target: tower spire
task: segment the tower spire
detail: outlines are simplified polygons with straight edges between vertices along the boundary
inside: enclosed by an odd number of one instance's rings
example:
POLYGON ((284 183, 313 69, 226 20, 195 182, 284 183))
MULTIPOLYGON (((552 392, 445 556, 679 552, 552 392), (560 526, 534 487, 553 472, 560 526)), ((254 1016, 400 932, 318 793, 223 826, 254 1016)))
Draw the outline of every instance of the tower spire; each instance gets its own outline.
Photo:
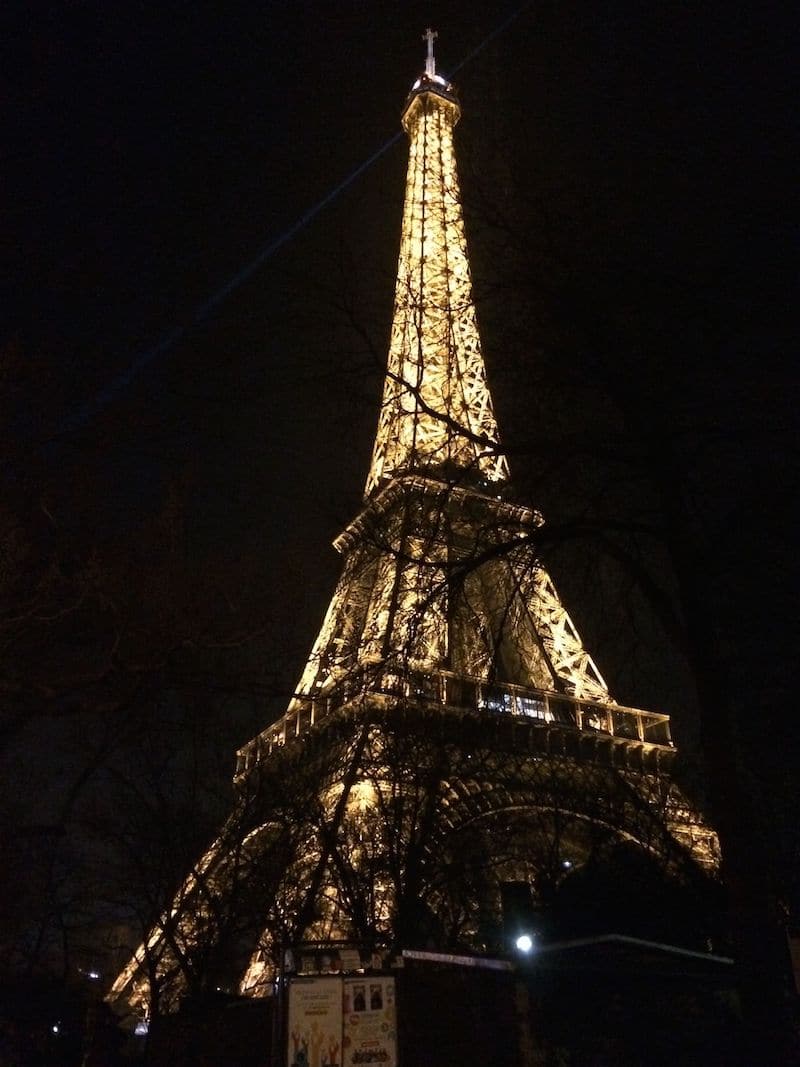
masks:
POLYGON ((438 37, 438 33, 428 27, 422 37, 427 43, 426 74, 429 78, 433 78, 436 74, 434 53, 433 48, 433 43, 438 37))
POLYGON ((474 304, 452 131, 461 113, 453 87, 436 72, 432 45, 437 35, 429 28, 424 35, 428 48, 425 74, 416 79, 401 116, 410 144, 393 321, 386 378, 373 455, 365 491, 367 497, 393 477, 412 471, 436 476, 444 473, 461 481, 501 483, 509 477, 507 463, 499 448, 497 427, 486 376, 474 304))

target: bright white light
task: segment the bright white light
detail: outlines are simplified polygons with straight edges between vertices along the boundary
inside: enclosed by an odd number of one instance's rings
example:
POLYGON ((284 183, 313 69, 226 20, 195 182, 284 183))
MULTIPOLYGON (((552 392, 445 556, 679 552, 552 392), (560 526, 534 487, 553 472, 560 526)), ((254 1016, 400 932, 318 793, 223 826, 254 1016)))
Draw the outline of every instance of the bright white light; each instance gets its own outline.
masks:
POLYGON ((52 1025, 51 1029, 53 1034, 59 1034, 60 1030, 60 1025, 56 1023, 52 1025))
POLYGON ((99 980, 101 976, 100 973, 95 970, 91 970, 87 972, 87 977, 91 980, 99 980))
POLYGON ((136 1023, 134 1030, 134 1034, 137 1036, 143 1036, 147 1035, 148 1031, 148 1024, 146 1020, 141 1020, 136 1023))
POLYGON ((562 865, 564 869, 570 869, 572 866, 572 861, 566 859, 562 861, 562 865))
POLYGON ((533 947, 533 938, 528 934, 522 934, 517 938, 515 943, 518 950, 522 952, 527 953, 531 951, 533 947))

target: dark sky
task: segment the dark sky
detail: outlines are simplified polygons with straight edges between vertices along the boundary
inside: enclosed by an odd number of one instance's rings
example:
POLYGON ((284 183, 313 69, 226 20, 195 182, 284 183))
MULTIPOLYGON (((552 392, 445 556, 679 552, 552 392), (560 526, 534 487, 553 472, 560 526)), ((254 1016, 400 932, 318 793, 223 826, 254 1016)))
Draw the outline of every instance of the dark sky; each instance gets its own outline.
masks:
MULTIPOLYGON (((267 590, 263 656, 281 659, 282 680, 298 676, 339 570, 330 540, 357 509, 377 413, 381 373, 341 308, 351 303, 380 356, 387 342, 405 168, 405 138, 394 145, 199 321, 197 312, 397 133, 402 101, 424 58, 420 32, 430 23, 439 31, 438 64, 446 74, 472 54, 456 76, 464 110, 458 141, 467 209, 474 213, 473 265, 485 295, 486 349, 503 431, 513 440, 543 403, 535 357, 541 338, 506 343, 493 277, 507 283, 478 205, 524 204, 524 217, 543 219, 528 244, 548 255, 554 231, 559 276, 572 275, 599 301, 615 302, 622 282, 659 314, 643 324, 640 354, 654 407, 694 426, 699 416, 748 426, 749 439, 719 453, 697 491, 742 531, 725 549, 739 555, 738 586, 729 591, 739 617, 742 674, 782 693, 794 619, 787 532, 797 481, 793 426, 797 379, 792 307, 796 282, 792 35, 768 6, 641 4, 342 3, 43 4, 5 14, 4 163, 2 277, 3 336, 15 351, 7 400, 5 485, 43 493, 58 522, 84 540, 114 541, 159 507, 172 480, 191 484, 190 550, 201 561, 222 550, 260 553, 257 581, 267 590), (485 43, 517 11, 507 28, 485 43)), ((613 661, 630 702, 652 703, 613 661)), ((637 300, 621 297, 618 315, 635 320, 637 300)), ((264 726, 256 707, 243 731, 264 726)), ((540 504, 560 507, 552 486, 540 504)), ((589 619, 602 647, 610 642, 589 619)))

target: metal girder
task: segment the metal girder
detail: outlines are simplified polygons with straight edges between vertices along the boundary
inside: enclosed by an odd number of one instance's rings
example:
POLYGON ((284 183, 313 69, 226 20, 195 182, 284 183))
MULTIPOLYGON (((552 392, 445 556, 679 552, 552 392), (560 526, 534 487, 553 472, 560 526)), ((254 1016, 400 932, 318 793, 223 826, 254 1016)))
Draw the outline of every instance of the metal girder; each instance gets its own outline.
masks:
POLYGON ((508 479, 508 463, 500 451, 498 433, 487 382, 475 312, 453 142, 453 127, 458 113, 453 101, 436 92, 421 92, 413 98, 404 117, 410 145, 394 311, 387 372, 374 450, 365 490, 367 497, 389 478, 408 470, 452 468, 470 471, 494 484, 508 479))
POLYGON ((607 840, 629 840, 671 872, 714 871, 719 863, 717 837, 668 777, 673 755, 667 716, 616 705, 537 554, 538 513, 503 499, 509 470, 499 442, 476 320, 453 144, 459 109, 451 87, 432 68, 415 83, 402 118, 411 142, 387 373, 363 510, 335 542, 344 557, 342 574, 288 711, 239 752, 235 814, 114 986, 113 995, 135 1001, 147 974, 168 977, 177 991, 190 975, 192 955, 237 924, 233 914, 225 926, 222 904, 242 882, 258 890, 249 901, 264 929, 243 980, 244 990, 261 991, 288 930, 291 935, 402 937, 410 909, 421 905, 463 941, 478 941, 480 916, 497 904, 499 879, 531 877, 558 852, 559 835, 583 855, 607 840))

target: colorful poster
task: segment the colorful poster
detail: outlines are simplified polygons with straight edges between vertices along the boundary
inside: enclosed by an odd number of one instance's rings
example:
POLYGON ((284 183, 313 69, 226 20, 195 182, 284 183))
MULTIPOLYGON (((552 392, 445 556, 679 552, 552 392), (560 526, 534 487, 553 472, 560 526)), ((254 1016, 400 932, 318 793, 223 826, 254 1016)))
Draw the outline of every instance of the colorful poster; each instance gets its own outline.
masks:
POLYGON ((296 978, 289 986, 287 1061, 288 1067, 341 1067, 342 1021, 342 979, 337 977, 296 978))
POLYGON ((361 1067, 365 1065, 379 1065, 383 1067, 397 1067, 396 1009, 395 1002, 395 982, 394 977, 366 976, 344 980, 343 996, 343 1067, 361 1067))

